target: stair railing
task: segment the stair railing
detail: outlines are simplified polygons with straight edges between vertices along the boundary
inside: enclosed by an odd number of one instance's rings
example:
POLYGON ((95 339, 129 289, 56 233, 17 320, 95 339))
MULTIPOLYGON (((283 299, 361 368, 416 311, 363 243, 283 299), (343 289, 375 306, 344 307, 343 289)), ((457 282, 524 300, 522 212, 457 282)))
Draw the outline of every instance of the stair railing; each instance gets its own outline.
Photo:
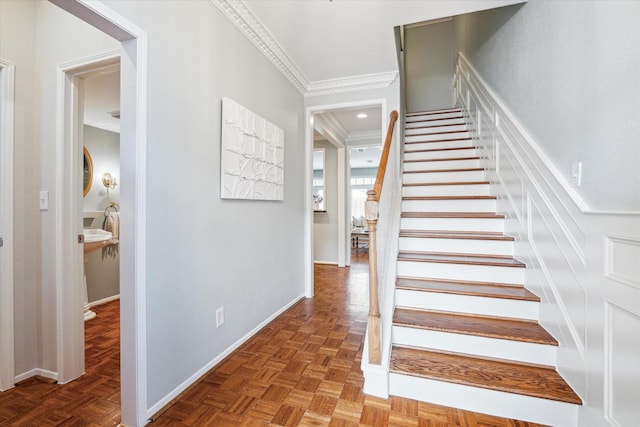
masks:
POLYGON ((368 344, 369 364, 381 365, 381 334, 378 286, 377 247, 376 238, 378 215, 378 205, 386 171, 393 133, 395 124, 398 118, 398 112, 394 109, 390 115, 390 120, 379 166, 377 172, 376 180, 373 189, 367 192, 368 196, 365 205, 365 218, 368 224, 369 244, 369 309, 367 326, 369 331, 368 338, 368 344))

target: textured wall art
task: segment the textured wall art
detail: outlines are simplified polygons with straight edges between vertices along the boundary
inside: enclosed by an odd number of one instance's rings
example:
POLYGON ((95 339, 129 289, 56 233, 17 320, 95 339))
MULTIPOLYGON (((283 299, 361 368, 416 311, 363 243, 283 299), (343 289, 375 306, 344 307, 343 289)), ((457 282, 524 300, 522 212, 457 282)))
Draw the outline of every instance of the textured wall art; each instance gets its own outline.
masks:
POLYGON ((283 200, 284 192, 284 131, 278 127, 252 112, 229 98, 222 98, 222 142, 221 165, 221 197, 229 199, 277 200, 283 200))

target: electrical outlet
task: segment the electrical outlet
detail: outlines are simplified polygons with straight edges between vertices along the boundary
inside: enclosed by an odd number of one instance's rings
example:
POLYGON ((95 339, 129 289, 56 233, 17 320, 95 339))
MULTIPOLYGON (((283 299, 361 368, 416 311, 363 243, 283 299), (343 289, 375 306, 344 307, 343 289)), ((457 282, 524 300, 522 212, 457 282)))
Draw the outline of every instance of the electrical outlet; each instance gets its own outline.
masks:
POLYGON ((219 327, 223 325, 224 323, 224 307, 222 307, 217 310, 216 311, 216 327, 219 327))
POLYGON ((577 187, 581 186, 582 170, 582 162, 577 162, 572 164, 571 177, 571 182, 573 186, 577 187))

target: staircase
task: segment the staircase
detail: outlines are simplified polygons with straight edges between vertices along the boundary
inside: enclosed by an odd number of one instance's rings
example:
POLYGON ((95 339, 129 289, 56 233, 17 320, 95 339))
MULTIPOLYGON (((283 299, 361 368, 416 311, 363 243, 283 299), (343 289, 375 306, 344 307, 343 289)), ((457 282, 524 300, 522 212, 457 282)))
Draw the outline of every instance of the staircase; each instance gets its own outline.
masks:
POLYGON ((490 195, 490 183, 485 179, 482 159, 478 155, 459 109, 408 114, 406 119, 402 210, 392 335, 393 344, 389 380, 390 394, 473 411, 554 426, 568 426, 577 424, 577 410, 582 401, 555 370, 557 341, 537 323, 539 298, 524 287, 526 265, 514 258, 514 238, 504 234, 504 217, 496 212, 496 198, 490 195))

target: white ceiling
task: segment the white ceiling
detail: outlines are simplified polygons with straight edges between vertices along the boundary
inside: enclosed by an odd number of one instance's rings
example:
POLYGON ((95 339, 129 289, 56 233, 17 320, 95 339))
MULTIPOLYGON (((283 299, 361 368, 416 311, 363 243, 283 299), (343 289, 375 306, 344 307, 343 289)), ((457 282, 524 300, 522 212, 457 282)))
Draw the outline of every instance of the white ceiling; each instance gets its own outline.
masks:
POLYGON ((398 70, 394 34, 394 27, 518 3, 523 0, 370 0, 366 1, 344 0, 213 0, 215 4, 264 52, 304 94, 313 94, 319 87, 326 91, 328 86, 357 88, 356 81, 377 81, 388 85, 394 80, 398 70))
POLYGON ((84 124, 110 131, 120 133, 120 120, 114 117, 109 113, 120 110, 120 72, 119 67, 98 72, 84 79, 84 124))

